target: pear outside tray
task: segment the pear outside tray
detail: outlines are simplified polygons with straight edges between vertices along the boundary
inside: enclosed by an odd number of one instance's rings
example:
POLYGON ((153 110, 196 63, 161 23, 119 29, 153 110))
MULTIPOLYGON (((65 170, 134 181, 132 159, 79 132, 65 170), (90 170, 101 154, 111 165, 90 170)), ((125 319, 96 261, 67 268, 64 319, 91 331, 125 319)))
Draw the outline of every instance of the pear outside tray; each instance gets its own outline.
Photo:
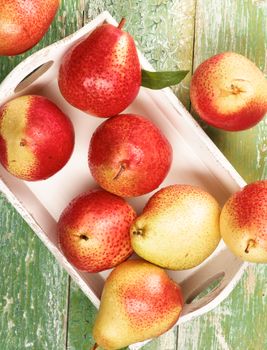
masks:
MULTIPOLYGON (((118 25, 108 12, 104 12, 96 18, 74 34, 34 54, 18 65, 6 78, 0 86, 0 105, 17 96, 28 94, 38 94, 46 96, 56 103, 71 119, 74 125, 76 139, 74 152, 70 160, 62 170, 48 180, 35 182, 28 182, 20 180, 7 173, 3 167, 0 168, 0 189, 35 232, 60 263, 68 272, 96 307, 99 307, 102 288, 109 271, 93 274, 78 271, 67 261, 59 249, 56 237, 56 223, 61 212, 72 198, 78 194, 96 185, 90 174, 87 163, 87 153, 90 138, 95 128, 106 119, 89 116, 68 104, 60 94, 57 84, 57 75, 61 60, 64 54, 72 45, 104 22, 118 25)), ((173 163, 169 174, 160 187, 176 183, 184 183, 198 185, 210 192, 222 205, 232 193, 238 190, 245 185, 244 181, 199 126, 175 96, 170 89, 153 91, 145 88, 141 88, 137 98, 126 111, 146 116, 161 128, 172 145, 174 153, 173 163)), ((185 271, 168 271, 169 275, 182 286, 185 303, 183 311, 178 324, 187 321, 208 311, 217 306, 233 289, 241 277, 246 265, 232 254, 221 241, 215 252, 199 266, 185 271), (209 287, 210 292, 203 293, 209 287)), ((151 193, 128 201, 140 212, 151 193)), ((140 61, 143 68, 153 70, 144 57, 140 54, 140 61)), ((138 349, 146 342, 131 345, 130 349, 138 349)))

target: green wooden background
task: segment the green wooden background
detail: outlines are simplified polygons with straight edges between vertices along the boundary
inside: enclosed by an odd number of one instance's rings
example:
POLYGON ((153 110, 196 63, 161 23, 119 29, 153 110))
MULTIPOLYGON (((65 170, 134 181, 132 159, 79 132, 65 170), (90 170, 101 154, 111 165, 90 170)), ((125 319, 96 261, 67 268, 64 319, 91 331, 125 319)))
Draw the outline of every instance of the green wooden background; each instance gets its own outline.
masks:
MULTIPOLYGON (((156 69, 185 69, 194 70, 200 62, 212 55, 222 51, 231 50, 244 54, 251 59, 267 74, 267 0, 261 0, 69 0, 63 0, 56 18, 48 33, 34 49, 17 57, 0 58, 0 81, 22 60, 33 52, 58 40, 73 32, 104 10, 108 10, 118 21, 123 16, 127 18, 126 28, 134 37, 140 49, 156 69)), ((93 341, 91 334, 96 311, 89 301, 70 279, 48 251, 2 195, 0 198, 0 350, 22 350, 26 349, 43 350, 90 350, 93 341)), ((267 350, 267 267, 263 265, 251 265, 238 285, 228 299, 213 311, 165 334, 144 347, 147 350, 267 350)), ((202 124, 204 129, 240 173, 248 182, 267 178, 267 119, 248 131, 236 133, 219 131, 202 124)), ((188 109, 190 109, 189 92, 190 75, 184 82, 173 89, 188 109)))

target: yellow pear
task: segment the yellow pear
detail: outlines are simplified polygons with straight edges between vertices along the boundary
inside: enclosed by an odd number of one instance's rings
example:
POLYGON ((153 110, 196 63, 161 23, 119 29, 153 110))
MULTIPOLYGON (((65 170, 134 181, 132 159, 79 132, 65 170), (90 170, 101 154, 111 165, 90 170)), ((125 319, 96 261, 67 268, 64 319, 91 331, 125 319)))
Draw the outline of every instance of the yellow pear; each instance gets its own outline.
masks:
MULTIPOLYGON (((97 344, 106 350, 116 350, 134 343, 146 340, 160 335, 170 329, 178 320, 183 304, 183 300, 180 287, 173 281, 169 277, 163 269, 144 261, 138 260, 131 260, 121 264, 114 269, 107 279, 102 294, 100 307, 93 330, 93 336, 97 344)), ((95 344, 94 349, 98 348, 95 344)))
POLYGON ((220 240, 219 222, 220 208, 216 200, 208 193, 198 187, 189 185, 171 185, 160 190, 152 196, 146 205, 142 214, 136 219, 131 227, 131 240, 134 251, 143 258, 159 266, 175 270, 180 270, 193 268, 205 260, 216 248, 220 240))

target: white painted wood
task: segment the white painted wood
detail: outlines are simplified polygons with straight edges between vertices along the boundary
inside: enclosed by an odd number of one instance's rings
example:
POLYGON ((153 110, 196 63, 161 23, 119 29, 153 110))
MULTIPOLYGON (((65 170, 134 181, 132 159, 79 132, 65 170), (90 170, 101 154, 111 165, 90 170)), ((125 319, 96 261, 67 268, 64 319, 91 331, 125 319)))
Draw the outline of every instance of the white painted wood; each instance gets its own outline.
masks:
MULTIPOLYGON (((97 126, 102 123, 104 119, 89 116, 69 105, 60 94, 57 84, 57 76, 60 63, 65 52, 79 39, 90 32, 96 27, 106 21, 116 25, 116 21, 112 18, 108 12, 103 12, 100 16, 72 35, 34 54, 18 65, 6 78, 0 86, 0 105, 14 97, 27 94, 40 94, 46 96, 56 103, 71 119, 74 125, 76 138, 74 153, 66 166, 58 173, 48 180, 35 182, 28 182, 17 179, 0 167, 0 189, 33 229, 47 247, 95 305, 99 308, 99 300, 105 279, 110 271, 106 271, 98 274, 91 274, 78 271, 67 261, 59 249, 56 236, 56 223, 61 212, 72 198, 83 191, 96 185, 89 172, 87 162, 87 153, 90 137, 97 126), (13 92, 19 83, 36 68, 52 60, 54 64, 42 75, 18 93, 13 92)), ((143 115, 150 119, 162 129, 172 145, 174 152, 174 159, 169 175, 160 187, 175 183, 185 183, 198 185, 210 192, 222 205, 232 193, 244 186, 245 182, 203 131, 170 90, 154 91, 142 87, 137 98, 126 111, 143 115)), ((196 268, 185 271, 168 271, 169 275, 176 281, 181 284, 185 300, 206 281, 212 281, 219 273, 223 273, 224 277, 218 287, 207 295, 194 303, 186 304, 178 323, 182 323, 208 311, 217 306, 232 290, 241 277, 244 270, 247 265, 234 256, 221 241, 217 249, 209 258, 196 268)), ((140 212, 151 193, 128 201, 140 212)), ((140 60, 143 67, 153 70, 143 56, 139 53, 140 60)), ((131 349, 139 349, 144 343, 132 345, 131 349)))

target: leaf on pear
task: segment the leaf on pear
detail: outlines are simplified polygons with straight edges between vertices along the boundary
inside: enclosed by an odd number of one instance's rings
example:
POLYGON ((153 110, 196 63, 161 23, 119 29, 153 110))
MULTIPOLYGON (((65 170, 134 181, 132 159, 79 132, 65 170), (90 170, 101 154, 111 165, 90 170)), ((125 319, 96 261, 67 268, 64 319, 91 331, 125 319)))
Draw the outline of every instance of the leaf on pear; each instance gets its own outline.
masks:
POLYGON ((174 85, 175 85, 182 81, 189 71, 167 71, 153 72, 142 69, 142 79, 141 86, 146 87, 152 89, 160 89, 174 85))

